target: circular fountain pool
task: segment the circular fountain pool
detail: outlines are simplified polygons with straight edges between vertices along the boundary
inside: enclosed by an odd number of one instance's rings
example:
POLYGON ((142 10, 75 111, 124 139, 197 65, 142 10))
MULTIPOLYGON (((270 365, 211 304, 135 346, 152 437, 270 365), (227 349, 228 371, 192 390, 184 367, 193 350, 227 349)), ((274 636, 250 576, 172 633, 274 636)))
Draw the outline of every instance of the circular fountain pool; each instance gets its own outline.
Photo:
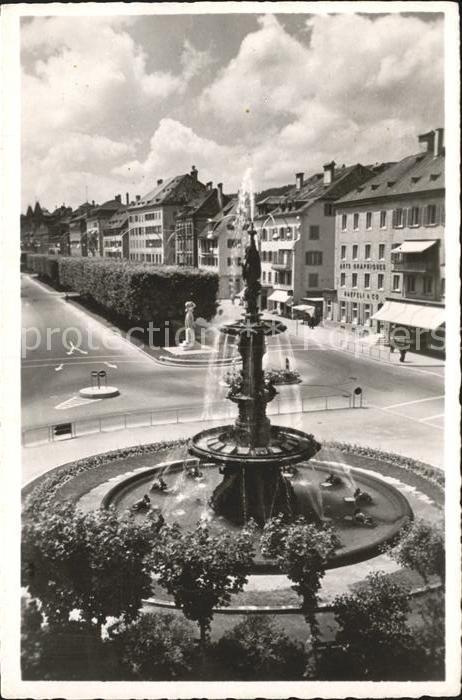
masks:
MULTIPOLYGON (((341 542, 341 546, 329 562, 327 569, 356 563, 380 554, 384 545, 394 540, 407 520, 412 517, 412 511, 406 498, 395 488, 374 474, 351 468, 346 471, 342 468, 315 464, 311 462, 297 464, 295 476, 291 479, 302 513, 305 505, 307 512, 316 512, 320 518, 332 523, 341 542), (374 527, 355 524, 351 519, 355 506, 352 497, 356 488, 366 492, 372 497, 372 503, 360 509, 372 518, 374 527), (337 474, 343 482, 337 486, 323 486, 330 474, 337 474)), ((223 477, 215 464, 200 464, 201 478, 188 477, 188 465, 197 464, 196 460, 181 460, 151 467, 122 479, 105 493, 102 504, 106 507, 114 507, 121 513, 130 508, 147 493, 153 508, 159 509, 167 522, 178 522, 183 528, 191 528, 200 520, 207 520, 212 530, 222 528, 237 530, 236 526, 214 513, 208 504, 210 496, 223 477), (160 474, 168 487, 162 492, 150 489, 153 482, 160 474)), ((255 557, 253 573, 276 573, 278 569, 274 562, 263 559, 258 552, 255 557)), ((137 513, 135 518, 144 518, 143 513, 137 513)))

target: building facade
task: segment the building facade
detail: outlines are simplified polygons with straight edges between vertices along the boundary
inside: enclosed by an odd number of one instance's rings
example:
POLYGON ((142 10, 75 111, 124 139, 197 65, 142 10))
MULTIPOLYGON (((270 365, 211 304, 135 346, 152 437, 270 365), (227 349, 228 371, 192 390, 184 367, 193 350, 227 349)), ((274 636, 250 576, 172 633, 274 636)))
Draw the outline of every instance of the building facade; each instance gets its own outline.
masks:
POLYGON ((383 172, 337 201, 336 216, 335 284, 338 298, 326 306, 324 318, 344 325, 365 326, 388 335, 398 323, 412 330, 413 337, 418 327, 424 332, 439 329, 444 313, 445 279, 444 220, 445 191, 444 182, 444 133, 441 128, 418 138, 425 146, 425 151, 405 158, 387 168, 383 172))
POLYGON ((143 197, 137 196, 135 202, 128 207, 129 219, 129 260, 154 264, 173 264, 175 260, 175 250, 176 218, 179 213, 188 203, 206 192, 206 186, 198 180, 198 172, 194 165, 190 173, 173 177, 165 181, 159 178, 155 188, 143 197))
POLYGON ((373 176, 372 170, 359 164, 347 167, 335 168, 335 162, 324 165, 324 172, 316 174, 306 179, 304 173, 296 173, 296 184, 270 212, 258 212, 256 226, 260 238, 262 269, 262 305, 272 311, 285 316, 292 315, 292 307, 314 307, 317 315, 322 315, 323 300, 334 294, 335 234, 335 223, 334 208, 336 200, 347 192, 373 176))
POLYGON ((219 285, 218 298, 223 299, 233 298, 241 293, 243 285, 242 280, 243 244, 239 228, 236 224, 239 206, 238 199, 234 197, 213 217, 199 234, 198 267, 218 273, 219 279, 219 285))
POLYGON ((207 182, 206 190, 193 199, 177 213, 175 225, 175 261, 177 265, 197 267, 199 258, 198 239, 199 234, 213 217, 223 208, 224 203, 229 199, 223 196, 222 183, 219 183, 215 189, 212 182, 207 182))
POLYGON ((109 218, 105 221, 102 227, 102 253, 103 257, 120 259, 124 258, 128 258, 128 222, 129 218, 127 206, 123 205, 109 218))

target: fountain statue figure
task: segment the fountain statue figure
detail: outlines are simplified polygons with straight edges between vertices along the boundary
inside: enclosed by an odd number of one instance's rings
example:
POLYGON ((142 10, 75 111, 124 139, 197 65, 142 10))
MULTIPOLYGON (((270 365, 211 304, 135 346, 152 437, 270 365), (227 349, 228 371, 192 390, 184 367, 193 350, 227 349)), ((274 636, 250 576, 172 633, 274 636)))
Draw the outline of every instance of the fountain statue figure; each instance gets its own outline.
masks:
POLYGON ((187 301, 185 304, 185 339, 181 342, 179 346, 181 350, 190 350, 194 348, 195 344, 194 317, 193 311, 196 307, 195 303, 191 301, 187 301))
MULTIPOLYGON (((283 475, 281 467, 311 458, 321 447, 312 436, 297 430, 280 426, 272 426, 266 414, 266 405, 274 399, 277 392, 273 385, 265 379, 263 368, 263 357, 266 351, 265 336, 276 335, 287 330, 283 323, 262 319, 258 306, 258 300, 261 290, 261 266, 259 253, 255 243, 255 232, 252 222, 249 228, 250 242, 246 249, 242 275, 245 283, 243 298, 245 305, 244 318, 236 323, 228 324, 220 328, 221 332, 238 338, 237 348, 242 359, 242 368, 240 376, 228 394, 228 398, 238 405, 238 415, 234 425, 222 426, 203 431, 192 438, 189 448, 190 453, 199 458, 221 464, 223 479, 212 494, 210 504, 216 513, 239 525, 252 518, 262 526, 270 517, 281 514, 289 521, 298 515, 296 494, 290 480, 283 475)), ((313 510, 313 519, 317 519, 317 513, 313 510)), ((307 516, 305 503, 303 515, 307 516)))

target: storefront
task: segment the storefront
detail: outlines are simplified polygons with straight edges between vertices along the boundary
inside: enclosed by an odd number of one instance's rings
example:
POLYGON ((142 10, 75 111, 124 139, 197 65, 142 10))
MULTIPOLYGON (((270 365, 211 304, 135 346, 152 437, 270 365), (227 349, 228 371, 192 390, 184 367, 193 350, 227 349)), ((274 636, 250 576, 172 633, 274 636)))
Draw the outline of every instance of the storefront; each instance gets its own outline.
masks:
POLYGON ((286 317, 291 317, 291 310, 293 306, 293 293, 285 290, 274 290, 268 298, 268 311, 286 317))
POLYGON ((405 345, 413 350, 434 352, 444 354, 445 346, 445 306, 438 305, 424 304, 386 300, 383 306, 376 312, 372 318, 380 323, 390 345, 405 345))

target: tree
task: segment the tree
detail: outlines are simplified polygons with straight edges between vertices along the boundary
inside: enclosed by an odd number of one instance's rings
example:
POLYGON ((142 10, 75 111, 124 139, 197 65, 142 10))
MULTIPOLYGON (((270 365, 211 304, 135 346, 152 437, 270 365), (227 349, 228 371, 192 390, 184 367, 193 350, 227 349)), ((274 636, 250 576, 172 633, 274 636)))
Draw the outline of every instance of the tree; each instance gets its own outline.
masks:
POLYGON ((445 550, 444 533, 438 525, 431 524, 421 519, 408 523, 397 546, 387 549, 390 556, 401 565, 413 569, 419 573, 426 583, 432 575, 438 575, 444 583, 445 577, 445 550))
POLYGON ((294 584, 292 588, 302 597, 302 608, 305 618, 310 626, 312 635, 316 644, 319 632, 316 617, 316 609, 318 602, 318 595, 328 558, 340 544, 336 534, 330 526, 307 523, 302 517, 292 524, 285 524, 280 516, 267 521, 261 539, 261 550, 264 557, 276 559, 280 568, 294 584))
POLYGON ((100 510, 85 514, 71 504, 56 505, 51 513, 46 510, 24 525, 22 550, 24 582, 32 596, 40 600, 49 623, 68 623, 70 612, 76 609, 80 611, 82 621, 88 623, 96 622, 99 629, 108 616, 121 617, 128 620, 136 617, 143 598, 150 594, 152 585, 151 574, 144 562, 146 556, 151 550, 159 528, 157 518, 148 516, 139 523, 128 513, 120 519, 114 510, 100 510))
POLYGON ((341 666, 348 678, 375 680, 409 678, 411 674, 410 663, 412 656, 413 637, 407 623, 407 617, 410 611, 409 592, 405 587, 395 582, 382 572, 373 572, 367 577, 364 585, 354 592, 338 596, 334 601, 334 614, 339 627, 335 640, 341 645, 341 660, 337 659, 337 666, 341 666))
POLYGON ((286 634, 266 616, 255 615, 247 617, 224 635, 216 645, 216 654, 226 668, 234 672, 238 680, 290 680, 301 679, 304 671, 305 661, 303 646, 289 639, 286 634))
POLYGON ((141 680, 164 680, 181 679, 188 676, 194 667, 197 654, 197 648, 193 634, 194 628, 192 624, 174 614, 168 613, 144 613, 131 623, 117 626, 115 630, 111 630, 111 644, 117 649, 117 653, 122 669, 126 671, 128 679, 141 680))
POLYGON ((198 623, 202 647, 207 643, 214 607, 229 605, 231 595, 241 591, 247 580, 253 556, 253 526, 234 533, 221 530, 212 535, 208 527, 200 521, 192 531, 183 530, 176 524, 164 526, 159 533, 152 555, 148 558, 153 571, 158 577, 158 582, 174 599, 176 605, 182 610, 185 617, 198 623))

